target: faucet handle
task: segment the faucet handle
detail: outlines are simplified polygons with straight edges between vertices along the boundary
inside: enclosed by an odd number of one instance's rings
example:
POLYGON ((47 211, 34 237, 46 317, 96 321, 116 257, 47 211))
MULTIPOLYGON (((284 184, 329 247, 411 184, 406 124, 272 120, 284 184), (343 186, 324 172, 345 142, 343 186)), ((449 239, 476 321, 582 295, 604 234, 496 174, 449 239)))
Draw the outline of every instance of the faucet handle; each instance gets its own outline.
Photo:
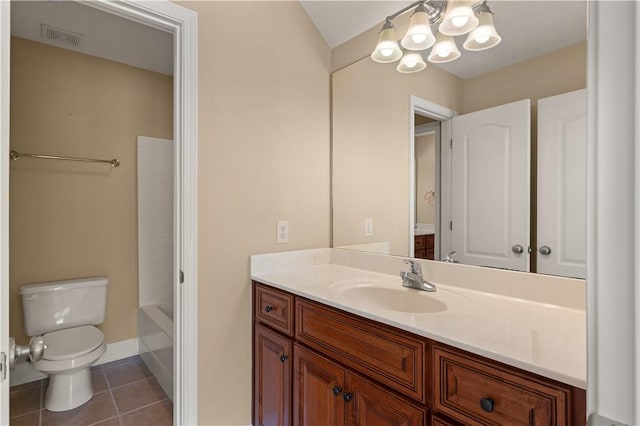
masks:
POLYGON ((422 270, 420 264, 418 264, 415 260, 409 259, 404 259, 404 262, 408 264, 410 264, 411 270, 411 272, 415 274, 422 275, 422 270))
POLYGON ((455 250, 453 251, 451 251, 446 257, 442 259, 442 261, 452 263, 456 263, 458 262, 454 260, 454 256, 458 253, 455 250))

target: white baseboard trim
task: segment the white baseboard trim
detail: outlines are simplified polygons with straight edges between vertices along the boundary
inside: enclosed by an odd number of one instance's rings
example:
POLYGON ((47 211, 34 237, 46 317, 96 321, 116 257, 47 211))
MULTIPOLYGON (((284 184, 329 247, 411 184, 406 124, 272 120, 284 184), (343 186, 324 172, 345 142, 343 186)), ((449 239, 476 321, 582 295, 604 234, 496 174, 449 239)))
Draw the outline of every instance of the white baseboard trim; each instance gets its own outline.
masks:
POLYGON ((107 344, 106 352, 98 360, 95 365, 99 365, 133 356, 139 354, 138 337, 130 339, 107 344))
MULTIPOLYGON (((133 356, 139 354, 138 338, 134 338, 126 340, 107 344, 106 352, 98 360, 94 365, 99 365, 133 356)), ((16 365, 14 370, 10 371, 10 386, 14 386, 42 379, 47 377, 47 375, 35 369, 28 363, 24 362, 16 365)))

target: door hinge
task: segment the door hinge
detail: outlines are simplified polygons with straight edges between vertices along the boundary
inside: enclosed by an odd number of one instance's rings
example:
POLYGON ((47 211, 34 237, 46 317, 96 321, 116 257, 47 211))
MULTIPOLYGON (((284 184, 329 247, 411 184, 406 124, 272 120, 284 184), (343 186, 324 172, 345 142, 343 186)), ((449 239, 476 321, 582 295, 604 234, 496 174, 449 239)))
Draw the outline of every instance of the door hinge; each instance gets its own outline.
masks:
POLYGON ((8 367, 6 362, 7 358, 5 353, 4 352, 0 352, 0 382, 5 380, 7 375, 6 371, 8 367))
POLYGON ((449 224, 449 229, 452 230, 453 230, 453 221, 450 221, 449 224))
POLYGON ((453 141, 454 140, 450 139, 450 149, 452 149, 453 145, 453 141))
POLYGON ((184 282, 184 272, 181 270, 179 270, 179 281, 182 285, 184 282))

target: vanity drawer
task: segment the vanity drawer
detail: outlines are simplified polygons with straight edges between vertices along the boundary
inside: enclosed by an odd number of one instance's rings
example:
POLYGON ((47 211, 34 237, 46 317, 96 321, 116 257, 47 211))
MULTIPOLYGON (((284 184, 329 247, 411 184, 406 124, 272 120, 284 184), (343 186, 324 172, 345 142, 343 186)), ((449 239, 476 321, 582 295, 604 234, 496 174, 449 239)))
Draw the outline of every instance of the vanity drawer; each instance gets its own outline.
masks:
POLYGON ((416 336, 364 319, 306 300, 296 299, 296 322, 295 339, 309 346, 368 376, 401 393, 421 402, 426 402, 424 389, 425 379, 425 362, 426 342, 416 336))
POLYGON ((291 294, 254 282, 255 288, 255 299, 254 303, 255 315, 255 320, 266 324, 279 331, 291 336, 293 335, 293 316, 294 298, 291 294))
POLYGON ((443 413, 460 422, 473 425, 569 425, 571 393, 570 388, 559 384, 545 381, 534 375, 528 375, 497 366, 455 350, 435 345, 433 349, 434 365, 434 409, 443 413))

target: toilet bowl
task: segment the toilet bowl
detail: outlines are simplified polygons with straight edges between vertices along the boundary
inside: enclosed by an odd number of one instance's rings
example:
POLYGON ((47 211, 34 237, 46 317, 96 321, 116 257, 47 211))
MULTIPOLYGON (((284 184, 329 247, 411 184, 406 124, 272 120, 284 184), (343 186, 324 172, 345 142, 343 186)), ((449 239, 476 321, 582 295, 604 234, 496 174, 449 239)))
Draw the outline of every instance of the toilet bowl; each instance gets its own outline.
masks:
POLYGON ((93 388, 91 378, 91 367, 105 352, 104 334, 94 326, 100 324, 104 321, 106 306, 106 292, 108 280, 105 276, 89 278, 24 285, 20 291, 22 300, 25 323, 25 331, 28 336, 42 336, 45 346, 42 359, 32 363, 33 368, 49 375, 50 380, 46 393, 45 408, 51 411, 64 411, 73 409, 89 401, 93 396, 93 388))
POLYGON ((48 333, 42 336, 47 348, 42 359, 32 364, 35 369, 49 375, 49 383, 46 393, 45 408, 50 411, 65 411, 78 407, 93 398, 93 391, 90 368, 104 353, 106 349, 103 332, 92 326, 82 326, 48 333))

